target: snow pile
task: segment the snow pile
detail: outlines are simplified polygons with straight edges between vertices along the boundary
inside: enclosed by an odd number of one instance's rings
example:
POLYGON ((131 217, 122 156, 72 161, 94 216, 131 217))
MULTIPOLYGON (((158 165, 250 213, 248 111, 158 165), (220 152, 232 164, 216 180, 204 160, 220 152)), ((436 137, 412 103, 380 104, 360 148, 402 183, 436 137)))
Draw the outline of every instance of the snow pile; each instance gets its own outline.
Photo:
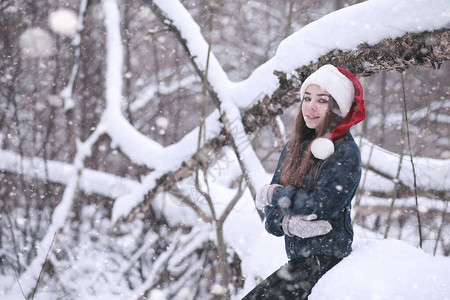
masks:
MULTIPOLYGON (((439 256, 434 257, 402 241, 373 238, 367 238, 363 236, 374 234, 355 226, 355 239, 353 245, 353 252, 341 262, 324 275, 314 287, 309 299, 314 300, 330 299, 337 300, 355 300, 370 299, 385 300, 398 299, 411 300, 430 299, 443 300, 450 299, 450 258, 439 256)), ((254 262, 253 267, 254 274, 260 274, 263 279, 279 268, 286 261, 286 255, 284 251, 284 238, 278 238, 268 239, 263 233, 255 234, 258 241, 254 244, 247 244, 254 251, 249 257, 244 257, 242 266, 244 271, 249 262, 254 262), (279 264, 281 257, 285 258, 284 262, 279 264), (279 263, 274 267, 274 261, 279 263)), ((252 278, 247 277, 244 289, 235 299, 239 299, 247 293, 258 283, 252 278)))
POLYGON ((450 257, 433 257, 416 248, 402 241, 394 240, 382 240, 357 238, 353 246, 354 250, 352 254, 324 275, 314 288, 310 297, 311 300, 320 299, 350 300, 373 299, 396 299, 401 300, 419 299, 428 300, 432 299, 441 300, 450 299, 450 257))

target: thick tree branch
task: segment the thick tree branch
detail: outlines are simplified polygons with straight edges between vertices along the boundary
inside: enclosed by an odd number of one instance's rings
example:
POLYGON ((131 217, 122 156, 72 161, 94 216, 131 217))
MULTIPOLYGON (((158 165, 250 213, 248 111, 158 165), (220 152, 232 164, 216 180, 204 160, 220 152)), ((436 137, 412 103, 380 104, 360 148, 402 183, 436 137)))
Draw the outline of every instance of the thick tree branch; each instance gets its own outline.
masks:
MULTIPOLYGON (((420 66, 430 68, 438 68, 445 61, 450 61, 449 30, 441 30, 432 32, 425 32, 418 34, 408 34, 398 39, 387 39, 373 46, 363 44, 356 50, 348 52, 337 50, 322 57, 317 62, 297 69, 299 76, 288 79, 285 73, 275 72, 279 79, 279 88, 273 93, 272 97, 266 97, 243 113, 242 118, 245 130, 248 134, 256 131, 272 123, 274 118, 299 100, 297 92, 300 84, 309 74, 324 64, 331 63, 346 68, 360 76, 367 76, 384 71, 401 70, 415 66, 420 66)), ((129 214, 126 221, 131 221, 140 212, 149 208, 150 203, 159 192, 171 190, 177 182, 192 175, 198 162, 205 167, 219 158, 222 146, 231 144, 224 130, 220 135, 204 145, 202 149, 181 165, 176 172, 165 174, 158 182, 157 186, 146 195, 146 199, 129 214)), ((185 44, 178 31, 174 31, 181 43, 185 44)), ((210 91, 213 98, 217 96, 214 91, 210 91)), ((365 167, 375 171, 370 165, 365 167)), ((177 29, 173 27, 172 31, 177 29)))
POLYGON ((317 63, 298 69, 306 73, 310 72, 311 67, 314 70, 326 63, 329 63, 346 68, 354 73, 358 76, 369 76, 382 71, 392 71, 390 70, 402 71, 413 66, 420 66, 430 68, 438 69, 444 61, 450 60, 450 51, 449 36, 450 30, 444 29, 431 32, 426 31, 419 33, 407 33, 403 36, 395 39, 386 39, 374 45, 370 45, 366 43, 360 44, 356 51, 345 52, 338 49, 320 57, 317 63))

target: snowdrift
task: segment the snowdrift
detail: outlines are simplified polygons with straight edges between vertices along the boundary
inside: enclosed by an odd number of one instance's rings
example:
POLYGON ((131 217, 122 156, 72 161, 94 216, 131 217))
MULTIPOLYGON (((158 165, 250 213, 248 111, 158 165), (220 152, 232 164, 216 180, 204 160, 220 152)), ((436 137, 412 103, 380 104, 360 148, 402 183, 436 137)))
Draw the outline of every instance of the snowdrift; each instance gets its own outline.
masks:
POLYGON ((309 299, 313 300, 326 299, 344 299, 348 300, 353 299, 384 299, 388 300, 397 299, 422 299, 427 300, 434 299, 439 300, 450 299, 450 258, 440 256, 434 257, 402 241, 396 240, 357 239, 354 244, 354 250, 352 254, 324 275, 315 286, 309 299))
MULTIPOLYGON (((314 300, 332 299, 337 300, 362 300, 366 299, 389 300, 398 299, 413 300, 443 300, 450 299, 450 258, 441 256, 434 257, 403 241, 387 239, 380 239, 370 232, 359 227, 355 227, 355 237, 352 254, 346 258, 322 277, 313 289, 309 299, 314 300)), ((283 247, 277 244, 272 247, 273 253, 264 259, 275 257, 286 256, 283 247)), ((242 293, 236 299, 243 296, 255 286, 246 284, 242 293)), ((275 271, 277 267, 270 270, 264 270, 264 277, 275 271)), ((262 249, 267 255, 268 248, 262 249)), ((283 239, 279 238, 281 244, 283 239)))

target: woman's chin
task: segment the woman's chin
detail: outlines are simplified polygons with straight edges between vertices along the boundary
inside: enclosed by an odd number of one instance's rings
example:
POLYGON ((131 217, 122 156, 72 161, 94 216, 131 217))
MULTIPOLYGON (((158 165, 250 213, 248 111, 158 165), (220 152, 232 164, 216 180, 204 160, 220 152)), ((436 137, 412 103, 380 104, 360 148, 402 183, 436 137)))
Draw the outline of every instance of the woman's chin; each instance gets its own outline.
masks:
POLYGON ((316 129, 319 124, 319 122, 313 122, 315 121, 311 122, 305 121, 306 126, 310 129, 316 129))

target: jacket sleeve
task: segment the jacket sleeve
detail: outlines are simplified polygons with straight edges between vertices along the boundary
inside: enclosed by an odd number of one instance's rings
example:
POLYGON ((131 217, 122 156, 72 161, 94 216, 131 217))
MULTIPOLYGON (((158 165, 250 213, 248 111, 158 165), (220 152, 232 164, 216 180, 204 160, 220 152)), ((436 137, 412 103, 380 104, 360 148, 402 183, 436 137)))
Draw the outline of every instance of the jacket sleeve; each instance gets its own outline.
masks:
POLYGON ((282 222, 283 218, 286 214, 287 213, 283 210, 279 208, 272 206, 266 206, 265 209, 265 213, 266 219, 265 224, 265 228, 269 233, 274 235, 276 236, 280 236, 284 235, 284 233, 282 229, 282 222))
MULTIPOLYGON (((266 218, 265 223, 265 227, 268 232, 276 236, 281 236, 285 234, 282 230, 281 223, 283 218, 286 214, 285 210, 272 206, 265 206, 265 214, 266 218)), ((287 151, 288 143, 286 143, 282 151, 276 168, 272 179, 270 184, 281 184, 281 176, 282 164, 287 151)))
POLYGON ((308 191, 302 188, 278 188, 274 194, 272 200, 272 205, 283 212, 288 215, 301 215, 316 214, 318 218, 328 220, 349 204, 360 181, 361 171, 361 160, 359 150, 355 143, 344 142, 337 147, 335 152, 324 164, 317 180, 308 191))

